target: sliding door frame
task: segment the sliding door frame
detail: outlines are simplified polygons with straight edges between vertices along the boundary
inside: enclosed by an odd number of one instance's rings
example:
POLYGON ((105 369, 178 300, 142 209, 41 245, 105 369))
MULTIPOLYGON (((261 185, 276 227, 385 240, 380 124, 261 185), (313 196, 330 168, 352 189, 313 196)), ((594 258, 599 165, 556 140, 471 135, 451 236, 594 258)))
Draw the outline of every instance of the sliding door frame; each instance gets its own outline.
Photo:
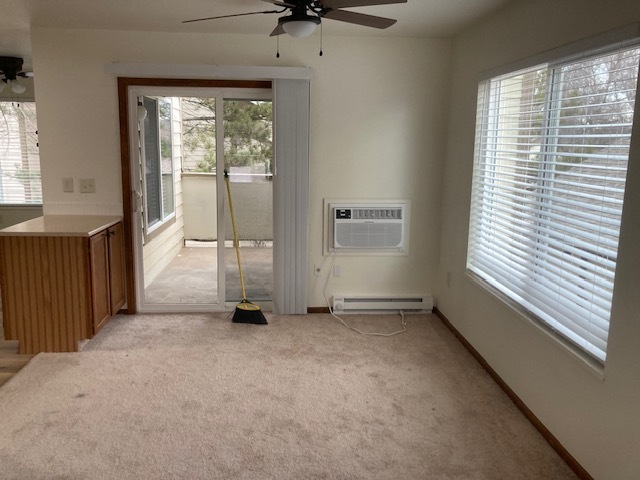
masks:
POLYGON ((272 88, 274 92, 274 135, 276 167, 275 177, 282 174, 274 195, 274 312, 286 314, 306 314, 307 276, 307 243, 309 148, 309 81, 311 77, 311 69, 294 67, 240 67, 180 66, 199 78, 175 78, 176 65, 162 65, 112 64, 106 68, 117 76, 120 135, 123 210, 125 233, 125 259, 128 313, 136 313, 138 302, 136 290, 136 265, 134 249, 133 214, 136 202, 131 174, 131 123, 137 121, 128 107, 130 87, 138 86, 161 87, 232 88, 272 88), (286 216, 285 201, 291 199, 291 195, 285 195, 285 190, 294 192, 296 211, 293 218, 286 216), (289 123, 294 130, 278 129, 278 119, 288 118, 290 108, 295 122, 289 123), (245 80, 214 80, 222 75, 227 75, 245 80), (276 241, 282 244, 276 253, 276 241), (290 95, 286 90, 295 87, 290 95))
MULTIPOLYGON (((143 97, 164 97, 181 98, 194 97, 215 99, 215 118, 222 121, 216 120, 216 168, 219 173, 225 169, 224 140, 225 123, 224 118, 224 100, 254 100, 273 101, 272 89, 207 88, 183 87, 163 87, 135 86, 128 89, 129 102, 128 106, 130 112, 137 110, 137 101, 143 97)), ((225 271, 225 248, 217 248, 217 301, 208 303, 147 303, 144 296, 146 281, 143 249, 150 237, 141 234, 144 224, 139 211, 139 205, 134 205, 132 220, 132 228, 135 264, 137 273, 136 286, 137 310, 145 313, 156 312, 170 312, 174 313, 224 311, 234 308, 235 303, 226 304, 225 289, 226 280, 225 271)), ((217 226, 216 239, 226 239, 225 222, 226 199, 224 177, 216 175, 216 208, 217 226)), ((135 161, 132 163, 131 176, 133 185, 132 192, 135 198, 142 198, 142 205, 146 205, 146 177, 142 175, 135 161)), ((135 119, 130 114, 131 124, 128 137, 135 138, 137 132, 135 119)), ((135 159, 138 150, 135 145, 131 145, 130 157, 135 159)), ((270 310, 273 302, 267 300, 262 307, 270 310)))
MULTIPOLYGON (((124 226, 125 230, 125 261, 127 296, 127 313, 136 313, 145 299, 139 294, 144 291, 144 285, 140 286, 142 275, 140 271, 139 252, 140 234, 137 230, 137 221, 134 217, 137 213, 137 190, 135 184, 136 180, 133 170, 135 159, 132 154, 134 148, 132 130, 137 122, 135 109, 131 107, 133 101, 142 91, 168 95, 183 96, 188 89, 191 96, 198 96, 198 91, 208 90, 208 96, 220 98, 222 94, 211 95, 224 89, 231 89, 254 90, 258 91, 271 90, 271 81, 240 81, 157 79, 119 77, 118 81, 121 151, 121 164, 124 226)), ((218 209, 224 204, 220 199, 220 191, 218 197, 218 209)), ((219 253, 218 261, 224 253, 218 249, 219 253)), ((210 306, 205 306, 204 311, 212 310, 210 306)), ((160 306, 160 308, 168 308, 171 306, 160 306)))

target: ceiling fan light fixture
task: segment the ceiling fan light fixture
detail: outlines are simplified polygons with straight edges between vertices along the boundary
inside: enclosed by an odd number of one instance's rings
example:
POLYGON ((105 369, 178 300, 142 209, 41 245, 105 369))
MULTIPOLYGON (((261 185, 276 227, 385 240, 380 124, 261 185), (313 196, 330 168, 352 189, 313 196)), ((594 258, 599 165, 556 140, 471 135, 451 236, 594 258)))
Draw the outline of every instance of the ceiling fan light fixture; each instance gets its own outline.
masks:
POLYGON ((280 19, 280 23, 284 32, 293 37, 300 38, 307 37, 314 33, 315 29, 320 23, 320 18, 306 15, 302 17, 300 17, 293 15, 295 16, 285 17, 280 19))
POLYGON ((27 88, 16 80, 12 80, 14 81, 8 81, 8 83, 10 82, 12 92, 16 94, 21 94, 25 92, 27 88))

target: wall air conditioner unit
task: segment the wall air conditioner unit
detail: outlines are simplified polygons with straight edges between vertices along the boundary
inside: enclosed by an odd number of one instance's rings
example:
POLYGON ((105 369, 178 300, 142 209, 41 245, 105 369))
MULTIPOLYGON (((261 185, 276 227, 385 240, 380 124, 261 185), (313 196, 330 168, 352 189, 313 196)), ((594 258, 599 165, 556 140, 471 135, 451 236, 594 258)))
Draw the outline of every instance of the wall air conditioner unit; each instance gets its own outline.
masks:
POLYGON ((336 251, 362 250, 369 251, 405 251, 408 221, 408 212, 407 203, 377 203, 361 204, 357 203, 341 204, 329 203, 331 235, 331 250, 336 251))
POLYGON ((368 296, 357 295, 353 296, 333 296, 332 303, 332 308, 335 313, 368 313, 388 311, 411 311, 416 312, 431 313, 433 308, 433 298, 429 295, 405 295, 383 296, 368 296))

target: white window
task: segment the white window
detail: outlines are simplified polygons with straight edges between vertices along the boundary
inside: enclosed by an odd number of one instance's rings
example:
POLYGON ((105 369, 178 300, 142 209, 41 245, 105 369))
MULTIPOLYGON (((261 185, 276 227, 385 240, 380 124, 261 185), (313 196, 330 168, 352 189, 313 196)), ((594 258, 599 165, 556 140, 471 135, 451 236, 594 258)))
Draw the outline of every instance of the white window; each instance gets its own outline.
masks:
POLYGON ((472 198, 467 265, 469 270, 556 332, 580 347, 603 363, 605 359, 621 217, 637 84, 640 49, 636 46, 584 55, 577 59, 536 66, 483 81, 479 86, 472 198))
POLYGON ((34 205, 42 204, 42 193, 37 134, 35 102, 22 102, 0 101, 0 205, 34 205))
POLYGON ((172 100, 166 98, 144 97, 143 104, 147 113, 144 123, 144 140, 143 144, 144 158, 143 170, 144 174, 145 198, 145 226, 147 234, 154 230, 167 221, 175 217, 173 150, 172 127, 172 100))

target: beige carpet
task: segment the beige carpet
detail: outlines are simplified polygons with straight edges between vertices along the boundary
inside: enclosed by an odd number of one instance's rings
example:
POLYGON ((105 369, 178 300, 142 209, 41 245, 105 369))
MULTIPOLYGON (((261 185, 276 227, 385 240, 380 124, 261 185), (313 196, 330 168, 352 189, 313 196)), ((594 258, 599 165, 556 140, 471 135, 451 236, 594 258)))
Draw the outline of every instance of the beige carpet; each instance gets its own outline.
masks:
MULTIPOLYGON (((223 315, 144 315, 115 317, 80 354, 41 354, 0 389, 0 473, 2 479, 350 479, 575 479, 568 468, 436 317, 428 315, 407 316, 408 333, 389 338, 359 336, 341 326, 330 315, 282 316, 267 314, 270 326, 234 324, 223 315)), ((398 315, 346 317, 365 330, 394 331, 399 325, 398 315)))

